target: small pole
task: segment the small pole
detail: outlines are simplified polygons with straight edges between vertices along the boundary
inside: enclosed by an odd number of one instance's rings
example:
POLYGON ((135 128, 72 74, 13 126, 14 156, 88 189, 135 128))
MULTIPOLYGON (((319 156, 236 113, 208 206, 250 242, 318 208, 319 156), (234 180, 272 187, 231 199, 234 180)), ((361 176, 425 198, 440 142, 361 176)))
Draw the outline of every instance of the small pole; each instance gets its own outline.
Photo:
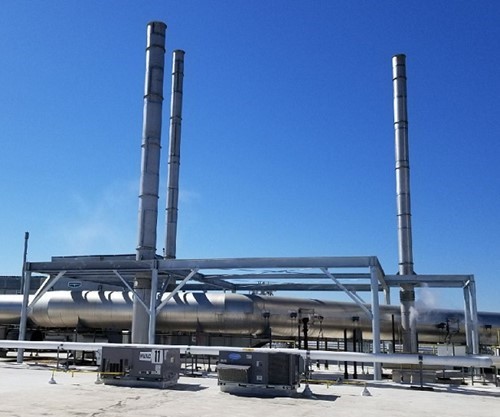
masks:
POLYGON ((423 356, 421 355, 418 356, 419 360, 419 367, 420 383, 420 387, 422 390, 423 386, 423 356))
MULTIPOLYGON (((18 340, 24 341, 26 333, 26 328, 28 316, 29 293, 30 287, 30 282, 31 272, 28 272, 28 276, 26 278, 26 264, 28 244, 29 232, 25 232, 24 250, 23 255, 23 260, 21 282, 21 292, 23 296, 21 315, 19 329, 19 333, 18 340)), ((23 363, 24 355, 24 348, 19 348, 17 352, 17 363, 23 363)))
MULTIPOLYGON (((348 344, 347 335, 347 329, 344 329, 344 351, 348 352, 348 347, 347 342, 348 344)), ((348 379, 349 375, 348 374, 348 362, 346 361, 344 361, 344 379, 348 379)))
POLYGON ((308 345, 308 326, 309 318, 307 317, 303 317, 305 318, 302 318, 303 327, 304 343, 304 348, 305 350, 309 350, 308 345))
POLYGON ((20 291, 22 294, 24 289, 25 271, 27 256, 28 246, 29 236, 29 232, 25 232, 24 243, 23 259, 22 270, 20 286, 20 291))
POLYGON ((394 314, 391 315, 392 334, 392 353, 396 353, 396 345, 395 328, 395 321, 394 314))
MULTIPOLYGON (((31 271, 27 271, 23 286, 23 296, 19 328, 19 334, 18 341, 25 341, 27 323, 28 319, 29 291, 31 276, 31 271)), ((24 353, 24 348, 19 348, 17 352, 17 363, 23 363, 24 353)))
POLYGON ((98 384, 103 384, 103 381, 101 377, 99 372, 97 372, 96 377, 96 381, 93 383, 98 384))
MULTIPOLYGON (((352 332, 353 348, 353 352, 357 352, 357 341, 358 337, 357 330, 357 324, 359 320, 359 316, 354 316, 353 318, 352 316, 353 326, 352 332)), ((357 379, 358 378, 357 367, 357 362, 353 362, 353 379, 357 379)))
POLYGON ((54 377, 55 376, 55 372, 53 369, 50 380, 47 382, 50 384, 57 384, 57 383, 54 377))
POLYGON ((305 387, 302 393, 302 396, 311 399, 316 399, 311 390, 309 385, 309 381, 311 377, 310 374, 310 363, 311 361, 310 356, 310 352, 308 349, 306 353, 305 366, 305 374, 304 374, 306 382, 305 387))

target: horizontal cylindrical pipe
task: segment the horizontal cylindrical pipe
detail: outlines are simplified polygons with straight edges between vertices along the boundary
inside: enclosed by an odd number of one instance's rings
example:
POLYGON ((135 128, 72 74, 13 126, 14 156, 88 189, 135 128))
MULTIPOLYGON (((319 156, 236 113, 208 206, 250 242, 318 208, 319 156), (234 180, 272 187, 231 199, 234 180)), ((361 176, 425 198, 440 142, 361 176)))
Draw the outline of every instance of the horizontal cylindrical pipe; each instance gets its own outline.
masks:
POLYGON ((0 348, 12 349, 16 348, 54 350, 69 350, 100 351, 103 346, 114 347, 132 347, 148 349, 180 349, 182 354, 218 356, 221 351, 227 351, 275 353, 282 353, 295 354, 315 360, 350 361, 391 364, 428 365, 474 367, 482 367, 486 368, 500 365, 500 356, 481 356, 477 355, 463 356, 443 356, 408 354, 377 354, 350 352, 337 352, 317 350, 303 350, 284 348, 247 348, 220 346, 169 345, 97 343, 55 342, 39 342, 0 340, 0 348))
MULTIPOLYGON (((156 325, 158 332, 200 332, 223 334, 262 334, 271 326, 273 335, 283 337, 297 337, 297 324, 301 317, 309 317, 309 337, 342 337, 345 328, 351 336, 353 327, 353 318, 357 318, 356 325, 366 339, 371 337, 371 321, 357 304, 353 303, 271 296, 249 295, 226 293, 181 293, 171 299, 158 315, 156 325)), ((66 291, 51 291, 46 294, 34 305, 29 318, 36 326, 47 328, 74 328, 78 326, 102 329, 130 329, 132 318, 132 294, 128 292, 66 291)), ((465 342, 463 312, 452 310, 419 310, 419 337, 421 341, 438 342, 451 341, 457 343, 465 342)), ((478 316, 480 336, 482 344, 498 344, 497 332, 500 328, 500 314, 481 312, 478 316)), ((0 295, 0 324, 18 324, 21 310, 22 295, 0 295)), ((392 340, 392 318, 394 315, 397 333, 400 324, 399 307, 382 305, 380 309, 381 340, 392 340)), ((399 340, 399 333, 394 336, 399 340)))

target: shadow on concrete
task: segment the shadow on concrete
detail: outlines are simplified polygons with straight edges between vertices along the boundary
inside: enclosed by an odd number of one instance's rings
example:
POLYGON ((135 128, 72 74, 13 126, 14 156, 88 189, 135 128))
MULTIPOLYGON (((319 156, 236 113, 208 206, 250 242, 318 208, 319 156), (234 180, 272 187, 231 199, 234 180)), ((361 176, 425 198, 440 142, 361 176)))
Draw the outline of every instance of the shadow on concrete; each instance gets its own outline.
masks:
POLYGON ((194 384, 178 383, 170 387, 168 387, 169 390, 174 391, 183 391, 196 392, 205 390, 209 388, 209 387, 198 385, 200 384, 194 384))
MULTIPOLYGON (((496 398, 500 398, 500 391, 499 389, 491 385, 492 390, 484 389, 479 388, 477 384, 472 387, 470 386, 465 386, 449 385, 449 386, 437 384, 424 384, 422 391, 432 391, 437 394, 445 392, 451 394, 474 396, 482 396, 496 398)), ((420 390, 420 386, 402 384, 404 385, 396 384, 391 384, 389 385, 373 383, 367 385, 367 389, 389 389, 412 390, 420 390)))
MULTIPOLYGON (((332 402, 337 400, 340 396, 328 394, 317 394, 313 392, 314 399, 313 397, 312 400, 319 401, 325 401, 332 402)), ((304 397, 299 397, 302 398, 306 398, 304 397)))

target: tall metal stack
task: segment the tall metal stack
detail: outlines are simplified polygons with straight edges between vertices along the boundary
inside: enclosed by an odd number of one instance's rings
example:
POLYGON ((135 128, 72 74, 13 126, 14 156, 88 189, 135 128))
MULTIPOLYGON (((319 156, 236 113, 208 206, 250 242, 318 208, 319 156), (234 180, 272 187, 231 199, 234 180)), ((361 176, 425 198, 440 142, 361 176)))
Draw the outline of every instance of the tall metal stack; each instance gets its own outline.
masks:
POLYGON ((167 210, 165 258, 172 259, 176 259, 176 244, 177 228, 178 206, 179 184, 180 154, 183 88, 184 66, 184 56, 185 52, 181 50, 175 50, 173 54, 172 83, 171 106, 169 152, 169 169, 167 199, 167 210))
MULTIPOLYGON (((138 242, 136 256, 137 260, 155 259, 156 254, 156 247, 159 188, 159 177, 161 138, 163 91, 165 42, 166 25, 162 22, 150 22, 147 27, 146 68, 144 101, 142 145, 141 170, 138 223, 138 242)), ((132 343, 147 343, 149 338, 148 330, 149 314, 139 301, 138 296, 147 302, 151 300, 151 282, 152 278, 150 274, 138 274, 135 279, 134 286, 136 293, 134 297, 132 332, 132 343)))
MULTIPOLYGON (((403 276, 414 275, 413 265, 410 188, 409 152, 408 137, 407 97, 406 76, 406 55, 400 54, 392 57, 394 104, 395 153, 398 232, 398 242, 399 264, 398 273, 403 276)), ((416 325, 413 312, 415 301, 415 294, 414 287, 410 284, 401 286, 400 292, 403 351, 408 353, 417 351, 416 325)))

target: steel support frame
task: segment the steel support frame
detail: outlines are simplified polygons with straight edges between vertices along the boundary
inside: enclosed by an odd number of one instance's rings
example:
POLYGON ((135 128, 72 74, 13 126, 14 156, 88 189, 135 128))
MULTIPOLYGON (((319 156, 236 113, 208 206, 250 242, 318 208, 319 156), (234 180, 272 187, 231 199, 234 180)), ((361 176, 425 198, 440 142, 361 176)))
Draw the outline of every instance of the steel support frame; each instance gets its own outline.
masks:
MULTIPOLYGON (((370 268, 371 276, 371 280, 370 280, 372 288, 371 294, 372 298, 372 345, 372 353, 375 355, 380 353, 380 313, 379 304, 378 283, 382 278, 381 269, 373 266, 370 268)), ((382 379, 381 364, 373 362, 374 376, 374 380, 378 381, 382 379)))
POLYGON ((476 291, 474 277, 470 275, 470 279, 465 284, 463 288, 464 294, 464 305, 465 327, 467 349, 468 353, 475 355, 479 354, 479 335, 477 311, 476 291))
MULTIPOLYGON (((390 287, 398 287, 403 283, 410 283, 417 287, 425 285, 431 288, 462 288, 464 293, 466 325, 469 351, 475 354, 479 353, 479 338, 477 324, 477 308, 475 282, 473 275, 386 275, 375 256, 356 257, 311 257, 198 259, 172 259, 132 260, 110 256, 98 261, 95 256, 87 259, 77 258, 59 259, 54 262, 26 263, 26 277, 33 272, 57 274, 52 280, 51 285, 66 272, 76 275, 84 276, 89 273, 114 274, 124 283, 129 290, 133 291, 120 273, 129 273, 150 271, 153 280, 160 274, 184 275, 189 270, 188 274, 168 297, 166 301, 172 298, 191 279, 218 287, 225 286, 230 289, 245 289, 245 284, 238 284, 224 279, 265 279, 267 273, 253 274, 215 274, 210 272, 206 275, 198 274, 200 270, 214 271, 237 270, 245 269, 268 270, 285 268, 294 269, 311 269, 319 268, 323 274, 311 273, 311 277, 330 278, 338 289, 345 291, 358 305, 363 305, 363 300, 354 292, 361 289, 368 290, 368 286, 360 284, 342 284, 338 278, 370 278, 370 288, 372 300, 372 311, 363 306, 371 315, 374 338, 374 349, 380 349, 378 339, 379 319, 377 309, 380 289, 384 291, 386 302, 390 300, 390 287), (334 268, 366 268, 370 268, 370 274, 361 273, 329 272, 334 268)), ((148 331, 151 343, 156 316, 166 303, 165 300, 158 306, 158 291, 156 282, 147 306, 144 299, 141 304, 149 314, 150 320, 148 331), (153 316, 153 306, 155 311, 153 316)), ((274 279, 293 279, 293 274, 272 273, 268 274, 274 279)), ((24 307, 21 322, 27 320, 28 312, 24 307)), ((307 277, 308 273, 297 272, 298 279, 307 277)), ((306 289, 312 292, 314 284, 306 289)))
POLYGON ((35 294, 28 306, 28 312, 37 301, 51 288, 67 273, 64 269, 63 271, 57 272, 59 273, 55 276, 49 276, 42 284, 35 294))
POLYGON ((139 303, 140 303, 147 313, 149 318, 148 323, 148 344, 155 344, 156 318, 156 307, 158 292, 158 269, 154 267, 151 271, 151 289, 150 293, 149 306, 148 306, 139 293, 135 291, 121 275, 117 270, 113 270, 113 272, 134 295, 139 303))
MULTIPOLYGON (((371 304, 371 309, 367 308, 365 304, 366 304, 360 296, 347 289, 344 285, 337 280, 334 275, 329 272, 327 268, 320 268, 323 272, 333 280, 368 316, 371 320, 372 324, 372 353, 375 355, 380 354, 380 345, 381 341, 380 334, 380 319, 379 296, 379 283, 382 283, 386 299, 390 297, 390 290, 386 283, 384 282, 381 267, 377 265, 372 265, 370 268, 371 304)), ((373 363, 374 374, 373 378, 376 382, 382 380, 381 364, 377 362, 373 363)))
MULTIPOLYGON (((367 303, 358 295, 356 293, 349 290, 338 280, 337 280, 333 274, 331 274, 328 268, 320 268, 327 276, 335 282, 337 286, 338 286, 365 312, 369 319, 373 319, 373 314, 366 306, 367 303)), ((378 282, 376 290, 378 293, 378 282)), ((371 286, 371 290, 373 291, 373 286, 371 286)))
POLYGON ((476 355, 479 354, 479 336, 477 308, 476 287, 473 275, 409 275, 405 276, 395 275, 390 275, 385 277, 386 282, 391 286, 399 286, 400 284, 409 282, 417 288, 424 285, 430 288, 462 288, 464 297, 464 313, 467 353, 476 355))
MULTIPOLYGON (((31 277, 31 271, 25 270, 24 282, 23 283, 23 297, 21 313, 19 329, 18 341, 24 341, 26 336, 26 331, 28 315, 29 293, 31 277)), ((24 348, 19 348, 17 352, 17 363, 23 363, 24 353, 24 348)))
POLYGON ((148 330, 148 339, 150 344, 155 344, 156 322, 156 308, 158 292, 158 269, 154 268, 151 272, 151 288, 148 313, 149 317, 148 330))
POLYGON ((170 292, 168 296, 156 307, 155 316, 160 312, 163 307, 167 304, 170 299, 174 297, 191 278, 198 272, 199 268, 195 268, 191 270, 191 271, 176 287, 172 292, 170 292))
MULTIPOLYGON (((371 319, 372 325, 372 353, 375 355, 380 354, 380 345, 381 341, 380 334, 380 319, 379 296, 379 283, 382 283, 382 286, 385 287, 384 292, 387 299, 389 292, 389 288, 383 279, 383 275, 380 266, 376 265, 372 265, 370 268, 371 303, 371 309, 367 308, 364 301, 356 294, 350 291, 337 280, 334 275, 329 272, 328 268, 320 268, 323 272, 333 280, 367 315, 371 319)), ((377 362, 373 363, 374 374, 373 378, 376 382, 382 380, 381 364, 377 362)))
POLYGON ((150 310, 149 309, 140 295, 135 291, 117 270, 113 270, 113 272, 122 282, 131 293, 136 297, 137 297, 138 302, 143 306, 146 311, 150 310))
POLYGON ((319 268, 323 267, 334 268, 367 268, 378 262, 376 256, 352 256, 350 257, 314 257, 240 258, 200 259, 156 259, 146 260, 120 259, 114 260, 112 256, 102 260, 97 260, 93 257, 87 260, 79 258, 74 260, 69 258, 61 259, 56 262, 28 262, 26 268, 34 272, 47 273, 54 273, 64 270, 76 273, 89 271, 110 272, 115 269, 120 271, 137 272, 149 271, 154 268, 154 262, 158 262, 159 272, 185 270, 190 270, 194 268, 210 270, 293 268, 319 268))
MULTIPOLYGON (((20 320, 18 340, 20 341, 24 341, 26 337, 27 322, 30 311, 38 300, 67 272, 65 271, 61 271, 55 276, 49 276, 42 284, 35 294, 30 303, 29 298, 29 292, 31 280, 31 271, 24 269, 23 286, 23 297, 20 320)), ((17 356, 17 363, 23 363, 24 349, 18 349, 17 356)))

